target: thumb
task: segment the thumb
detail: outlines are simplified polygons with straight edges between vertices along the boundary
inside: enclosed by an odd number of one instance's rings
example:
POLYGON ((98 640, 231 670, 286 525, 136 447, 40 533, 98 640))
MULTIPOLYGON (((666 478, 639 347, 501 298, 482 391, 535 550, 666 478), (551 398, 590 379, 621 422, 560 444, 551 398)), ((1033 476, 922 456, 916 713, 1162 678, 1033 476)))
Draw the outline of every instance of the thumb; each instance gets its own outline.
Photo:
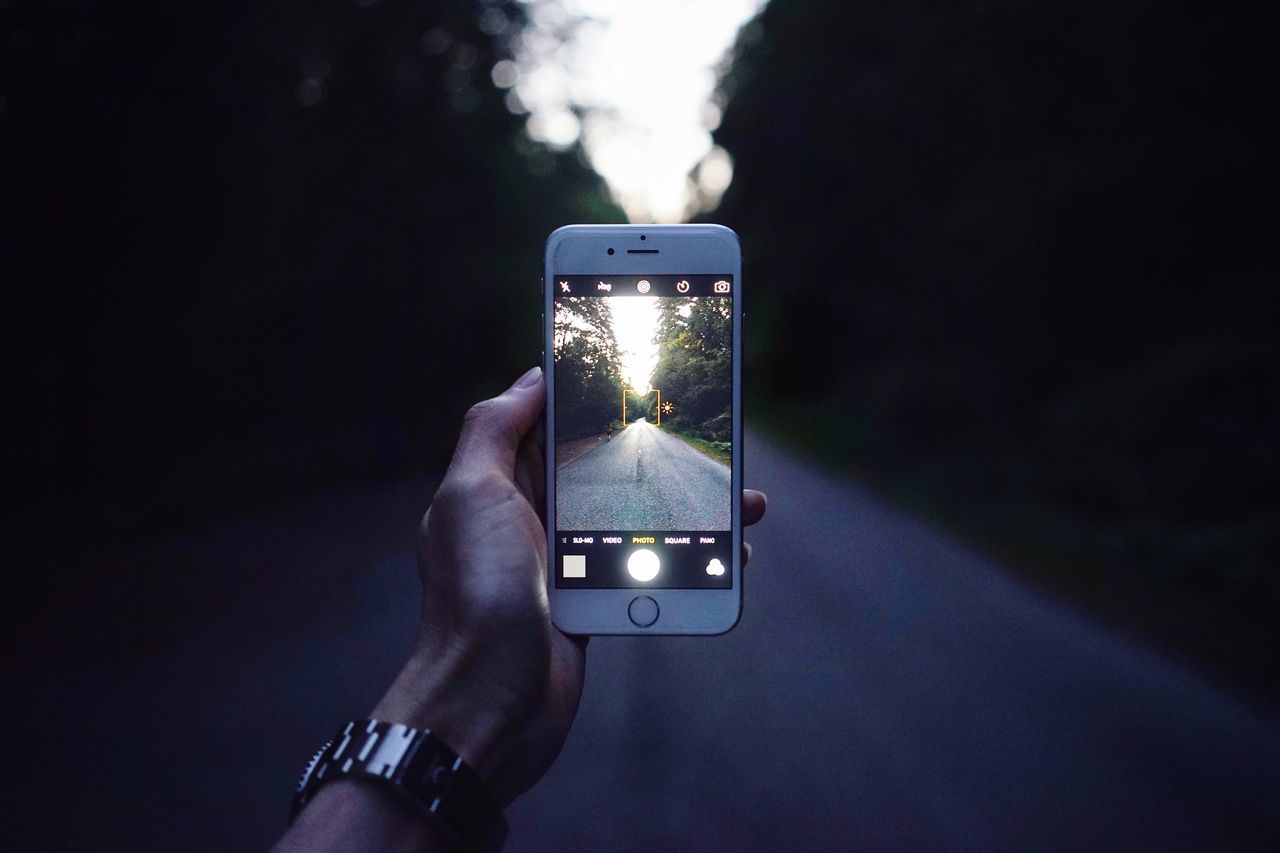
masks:
POLYGON ((517 452, 522 438, 535 427, 542 413, 545 400, 545 388, 541 367, 534 367, 523 375, 501 395, 476 404, 468 410, 450 469, 463 466, 467 469, 496 467, 510 477, 514 469, 517 452))

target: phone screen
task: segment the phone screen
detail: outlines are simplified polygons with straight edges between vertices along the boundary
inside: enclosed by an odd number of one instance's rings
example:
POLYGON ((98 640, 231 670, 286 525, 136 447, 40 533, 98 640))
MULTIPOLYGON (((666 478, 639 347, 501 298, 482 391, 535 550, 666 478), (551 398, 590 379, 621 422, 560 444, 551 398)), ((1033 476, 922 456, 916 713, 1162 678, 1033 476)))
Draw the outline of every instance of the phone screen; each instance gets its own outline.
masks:
POLYGON ((662 275, 555 276, 554 287, 555 499, 554 577, 558 588, 643 588, 728 589, 733 585, 731 460, 733 433, 733 277, 729 275, 662 275))

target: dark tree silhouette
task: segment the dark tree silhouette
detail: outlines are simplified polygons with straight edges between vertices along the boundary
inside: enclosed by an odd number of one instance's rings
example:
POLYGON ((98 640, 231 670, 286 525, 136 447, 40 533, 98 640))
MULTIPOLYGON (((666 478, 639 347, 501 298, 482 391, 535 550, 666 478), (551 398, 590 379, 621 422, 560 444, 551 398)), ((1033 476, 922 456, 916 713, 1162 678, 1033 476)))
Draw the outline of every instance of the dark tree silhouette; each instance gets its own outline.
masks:
POLYGON ((724 88, 728 104, 717 139, 735 158, 735 178, 715 216, 742 234, 752 298, 747 371, 754 408, 827 459, 874 477, 898 497, 928 506, 1038 566, 1069 565, 1063 589, 1093 588, 1095 600, 1128 599, 1140 610, 1170 590, 1199 609, 1228 608, 1218 633, 1235 632, 1233 621, 1280 609, 1280 350, 1275 332, 1279 196, 1272 11, 1268 4, 1014 2, 829 4, 776 0, 742 34, 724 88))
POLYGON ((467 403, 495 391, 538 358, 538 266, 545 234, 568 221, 618 221, 619 215, 573 152, 556 155, 529 141, 489 75, 522 22, 521 4, 407 0, 322 5, 289 1, 200 7, 166 3, 17 3, 0 6, 0 170, 6 214, 4 278, 16 293, 2 355, 18 378, 6 398, 17 436, 0 451, 16 530, 42 518, 56 527, 72 516, 84 519, 86 546, 251 505, 299 490, 441 461, 467 403))
POLYGON ((571 439, 604 433, 620 416, 622 383, 621 356, 607 299, 586 297, 568 297, 556 301, 554 350, 556 373, 557 439, 571 439))
POLYGON ((651 384, 663 391, 664 399, 672 404, 674 411, 670 416, 664 416, 664 424, 698 438, 714 441, 729 442, 732 438, 732 321, 728 299, 714 298, 664 299, 658 302, 659 321, 655 342, 659 353, 651 384))

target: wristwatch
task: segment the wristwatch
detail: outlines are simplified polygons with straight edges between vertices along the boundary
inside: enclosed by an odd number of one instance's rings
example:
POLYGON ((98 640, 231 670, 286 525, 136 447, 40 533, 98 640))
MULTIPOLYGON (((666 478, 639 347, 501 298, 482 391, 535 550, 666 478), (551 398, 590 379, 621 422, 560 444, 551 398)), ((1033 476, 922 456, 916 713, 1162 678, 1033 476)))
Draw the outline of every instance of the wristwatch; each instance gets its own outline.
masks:
POLYGON ((292 803, 291 822, 324 784, 343 778, 363 780, 385 785, 421 813, 429 816, 466 851, 501 851, 508 827, 500 808, 480 778, 463 760, 430 730, 367 719, 349 722, 311 759, 298 784, 292 803))

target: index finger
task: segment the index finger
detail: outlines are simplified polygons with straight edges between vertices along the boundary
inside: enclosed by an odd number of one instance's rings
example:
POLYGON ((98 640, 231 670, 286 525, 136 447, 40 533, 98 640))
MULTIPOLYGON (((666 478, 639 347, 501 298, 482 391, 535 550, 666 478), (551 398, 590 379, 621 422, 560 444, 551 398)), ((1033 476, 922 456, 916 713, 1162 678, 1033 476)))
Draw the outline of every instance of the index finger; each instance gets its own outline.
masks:
POLYGON ((524 436, 533 429, 542 413, 544 402, 541 368, 535 367, 526 373, 501 395, 478 403, 468 411, 450 467, 452 471, 464 467, 469 470, 496 468, 509 477, 513 476, 518 448, 524 436))

